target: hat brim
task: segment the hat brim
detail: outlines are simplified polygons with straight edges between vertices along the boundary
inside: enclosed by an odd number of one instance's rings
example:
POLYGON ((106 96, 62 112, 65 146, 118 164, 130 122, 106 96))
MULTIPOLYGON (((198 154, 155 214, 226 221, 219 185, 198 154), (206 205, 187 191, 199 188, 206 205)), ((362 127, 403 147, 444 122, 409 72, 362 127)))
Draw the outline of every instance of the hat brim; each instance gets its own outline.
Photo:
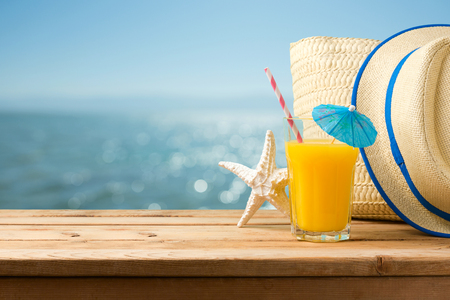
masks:
POLYGON ((444 24, 437 24, 414 27, 400 32, 390 37, 377 46, 368 56, 361 67, 356 77, 352 95, 352 104, 356 106, 357 110, 370 118, 378 131, 377 141, 371 146, 361 150, 362 157, 373 182, 386 202, 398 216, 415 228, 429 234, 444 237, 450 237, 450 222, 441 218, 423 206, 411 190, 392 154, 385 118, 385 110, 386 94, 391 76, 400 61, 410 52, 438 38, 445 36, 450 36, 450 25, 444 24))

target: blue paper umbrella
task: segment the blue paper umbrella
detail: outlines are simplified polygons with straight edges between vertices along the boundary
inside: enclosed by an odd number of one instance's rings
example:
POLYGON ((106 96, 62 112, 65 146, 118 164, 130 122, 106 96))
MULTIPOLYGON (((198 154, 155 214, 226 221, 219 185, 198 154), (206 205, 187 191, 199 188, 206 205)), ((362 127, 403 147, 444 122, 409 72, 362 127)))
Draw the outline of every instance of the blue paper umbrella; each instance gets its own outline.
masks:
POLYGON ((314 108, 312 114, 314 120, 324 131, 338 140, 354 147, 361 148, 370 146, 374 143, 377 135, 377 132, 373 124, 369 118, 355 110, 355 106, 351 105, 350 108, 342 106, 327 104, 329 105, 320 105, 314 108))

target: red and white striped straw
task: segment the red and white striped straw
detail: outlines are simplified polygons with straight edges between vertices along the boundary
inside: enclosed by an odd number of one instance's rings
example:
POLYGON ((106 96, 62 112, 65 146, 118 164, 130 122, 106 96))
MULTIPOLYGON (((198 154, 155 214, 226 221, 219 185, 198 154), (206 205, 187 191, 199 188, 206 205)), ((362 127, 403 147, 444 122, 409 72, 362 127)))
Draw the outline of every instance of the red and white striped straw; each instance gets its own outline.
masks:
POLYGON ((303 140, 298 129, 292 119, 292 116, 288 109, 275 81, 271 72, 269 68, 264 68, 265 72, 268 78, 277 97, 285 114, 288 119, 288 122, 299 143, 303 143, 303 140))

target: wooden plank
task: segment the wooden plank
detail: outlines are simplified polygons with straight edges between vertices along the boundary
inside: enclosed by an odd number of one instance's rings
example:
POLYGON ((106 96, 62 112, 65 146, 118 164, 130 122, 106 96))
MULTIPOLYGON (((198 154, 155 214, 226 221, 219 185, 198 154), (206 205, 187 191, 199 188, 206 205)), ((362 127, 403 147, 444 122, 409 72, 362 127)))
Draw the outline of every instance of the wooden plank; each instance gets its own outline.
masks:
POLYGON ((141 212, 123 211, 107 214, 102 211, 94 213, 89 217, 75 214, 71 211, 41 211, 46 216, 27 214, 20 211, 11 211, 1 218, 0 233, 0 276, 169 276, 240 277, 332 276, 417 276, 450 275, 450 240, 424 234, 403 223, 357 221, 352 223, 352 241, 332 244, 322 244, 299 242, 292 237, 287 220, 274 211, 261 211, 251 224, 239 229, 235 225, 242 211, 172 211, 162 215, 142 216, 141 212))
POLYGON ((52 226, 10 225, 6 226, 4 225, 0 227, 0 241, 51 241, 69 241, 78 240, 93 241, 136 240, 143 241, 148 240, 155 241, 180 241, 184 240, 193 241, 209 241, 214 240, 219 241, 275 241, 273 240, 282 241, 292 239, 288 225, 258 226, 259 227, 241 229, 236 227, 218 225, 214 226, 209 225, 197 226, 194 231, 180 226, 157 226, 153 225, 149 226, 124 226, 120 225, 112 226, 82 226, 78 225, 70 226, 62 226, 58 225, 52 226))
POLYGON ((354 255, 364 256, 385 255, 396 257, 401 254, 407 256, 432 257, 439 255, 446 257, 449 252, 447 243, 442 242, 422 241, 411 243, 406 243, 402 241, 385 241, 382 248, 378 247, 379 243, 375 241, 359 242, 354 244, 350 242, 331 244, 316 246, 306 242, 286 241, 220 241, 216 240, 204 241, 172 240, 174 241, 154 240, 150 239, 146 241, 122 239, 112 240, 95 240, 89 241, 81 239, 75 239, 68 241, 51 240, 15 241, 6 241, 0 242, 0 253, 6 252, 2 256, 19 259, 19 254, 25 257, 27 251, 40 250, 43 254, 47 249, 50 256, 54 251, 91 250, 103 250, 107 253, 116 250, 130 251, 130 255, 135 250, 143 250, 149 253, 168 251, 173 251, 172 255, 178 259, 182 259, 184 254, 189 254, 188 258, 192 258, 189 251, 196 253, 201 258, 211 259, 228 251, 230 258, 239 258, 239 255, 254 255, 258 255, 262 258, 271 258, 275 255, 288 258, 306 257, 350 257, 354 255))
MULTIPOLYGON (((24 225, 28 224, 39 225, 46 224, 51 225, 74 224, 91 225, 102 224, 107 225, 124 224, 122 225, 131 224, 138 225, 155 224, 162 225, 171 224, 200 225, 207 224, 230 225, 236 225, 243 213, 243 210, 159 210, 155 211, 149 210, 0 210, 0 225, 20 224, 24 225)), ((248 224, 253 225, 282 224, 289 224, 289 219, 279 212, 275 210, 258 210, 248 224)), ((376 221, 380 223, 392 224, 401 222, 383 221, 376 221)), ((354 224, 371 221, 353 220, 354 224)))
POLYGON ((256 299, 260 300, 271 299, 306 299, 310 300, 323 299, 381 299, 392 300, 415 299, 448 299, 448 293, 450 289, 450 280, 446 277, 369 277, 365 278, 349 277, 336 277, 308 278, 302 277, 290 278, 146 278, 117 278, 0 278, 1 299, 44 299, 51 300, 68 299, 168 299, 195 299, 199 300, 208 299, 245 299, 249 300, 256 299))
MULTIPOLYGON (((12 218, 19 217, 80 217, 89 217, 119 217, 123 218, 132 217, 183 217, 206 218, 217 217, 240 218, 245 210, 137 210, 69 210, 41 210, 33 209, 25 210, 3 209, 0 212, 0 217, 8 217, 12 218)), ((252 218, 284 218, 284 215, 276 210, 258 210, 252 218)))
MULTIPOLYGON (((42 225, 78 225, 82 226, 101 225, 160 225, 158 226, 171 225, 198 226, 207 225, 229 225, 236 226, 240 218, 216 217, 206 217, 202 218, 186 217, 176 217, 172 218, 168 217, 103 217, 99 218, 93 217, 19 217, 12 218, 6 217, 0 217, 0 225, 33 225, 37 226, 42 225)), ((289 224, 289 218, 256 218, 250 220, 248 224, 251 225, 276 225, 289 224)))
MULTIPOLYGON (((36 226, 43 225, 79 225, 83 226, 100 225, 159 225, 163 226, 168 225, 181 225, 192 226, 215 225, 225 225, 236 226, 240 218, 216 217, 209 218, 181 217, 172 218, 158 217, 103 217, 99 218, 93 217, 80 218, 74 217, 21 217, 7 218, 0 217, 0 225, 32 225, 36 226)), ((250 220, 245 227, 256 225, 289 225, 289 219, 285 218, 255 218, 250 220)), ((357 224, 365 221, 353 221, 352 224, 357 224)))
MULTIPOLYGON (((147 243, 148 249, 144 249, 145 243, 138 250, 120 249, 120 242, 98 244, 100 249, 93 249, 96 243, 92 242, 88 249, 63 249, 59 250, 43 249, 21 249, 0 251, 0 276, 107 276, 194 277, 198 276, 209 277, 247 277, 326 276, 450 276, 450 253, 446 250, 432 250, 428 247, 410 248, 402 248, 402 242, 387 242, 387 250, 376 249, 376 242, 367 242, 364 248, 352 250, 343 247, 322 249, 312 247, 308 249, 284 247, 286 243, 274 244, 266 241, 265 247, 259 247, 254 243, 244 243, 238 248, 231 248, 227 242, 219 243, 217 248, 207 246, 195 248, 195 244, 189 244, 191 249, 184 249, 185 245, 172 244, 171 248, 162 243, 151 244, 147 243)), ((52 242, 48 242, 47 246, 51 246, 52 242)))
MULTIPOLYGON (((22 241, 45 240, 56 240, 67 241, 77 239, 82 239, 87 241, 96 240, 157 240, 172 241, 181 239, 191 241, 211 240, 242 241, 283 241, 296 240, 290 235, 290 225, 257 225, 240 228, 235 226, 213 225, 206 225, 196 226, 195 231, 190 227, 168 225, 164 226, 153 225, 148 226, 127 224, 114 226, 94 225, 87 226, 79 225, 59 225, 45 226, 23 225, 0 225, 0 241, 22 241)), ((357 223, 352 225, 352 242, 359 241, 382 241, 407 240, 422 241, 426 240, 437 241, 450 241, 447 239, 434 237, 420 232, 405 224, 383 224, 357 223)))

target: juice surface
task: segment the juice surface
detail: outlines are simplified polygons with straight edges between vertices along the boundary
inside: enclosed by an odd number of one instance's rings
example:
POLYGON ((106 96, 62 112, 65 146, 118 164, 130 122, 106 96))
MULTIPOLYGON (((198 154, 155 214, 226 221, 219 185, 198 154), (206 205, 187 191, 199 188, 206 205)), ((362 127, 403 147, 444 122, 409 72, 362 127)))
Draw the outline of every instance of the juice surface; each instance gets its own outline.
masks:
POLYGON ((286 153, 289 176, 289 191, 291 204, 293 211, 293 219, 301 229, 314 232, 337 231, 343 230, 348 223, 351 215, 351 204, 353 189, 353 172, 359 149, 343 144, 331 144, 331 140, 311 140, 300 143, 296 141, 285 142, 286 153))

